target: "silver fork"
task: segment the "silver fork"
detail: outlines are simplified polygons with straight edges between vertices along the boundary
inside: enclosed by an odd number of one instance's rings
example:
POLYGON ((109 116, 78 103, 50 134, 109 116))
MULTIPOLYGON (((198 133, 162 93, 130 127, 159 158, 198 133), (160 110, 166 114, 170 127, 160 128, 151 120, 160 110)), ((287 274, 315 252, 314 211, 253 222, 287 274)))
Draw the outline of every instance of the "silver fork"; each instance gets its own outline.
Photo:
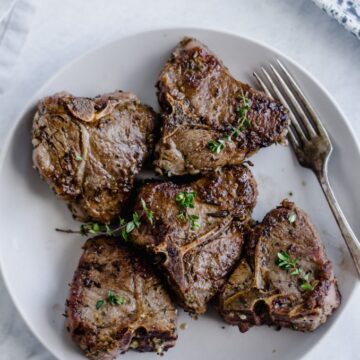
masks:
MULTIPOLYGON (((351 255, 359 276, 360 276, 360 244, 345 217, 336 199, 329 182, 328 175, 328 162, 333 148, 329 137, 326 130, 299 86, 289 72, 281 62, 277 60, 279 66, 283 75, 272 65, 270 65, 271 70, 271 74, 264 68, 261 69, 276 96, 289 110, 289 115, 291 122, 288 138, 294 150, 300 165, 313 170, 319 182, 338 225, 351 255)), ((273 97, 268 87, 255 71, 253 74, 266 94, 273 97)))

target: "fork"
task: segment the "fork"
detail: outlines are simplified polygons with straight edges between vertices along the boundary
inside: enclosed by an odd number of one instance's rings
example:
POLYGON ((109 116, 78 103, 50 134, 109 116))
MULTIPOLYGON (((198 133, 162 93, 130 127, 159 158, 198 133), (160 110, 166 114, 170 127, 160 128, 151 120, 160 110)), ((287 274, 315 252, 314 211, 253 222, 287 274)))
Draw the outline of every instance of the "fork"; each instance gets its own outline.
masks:
MULTIPOLYGON (((360 276, 360 244, 345 217, 336 199, 330 184, 328 176, 328 161, 333 149, 331 141, 325 128, 297 83, 293 77, 281 62, 277 60, 278 65, 282 71, 279 71, 270 63, 270 74, 265 68, 261 68, 263 74, 265 78, 270 85, 276 97, 289 111, 289 116, 291 121, 291 125, 288 134, 288 138, 299 162, 301 166, 311 169, 315 173, 342 234, 352 258, 359 276, 360 276)), ((255 71, 253 74, 266 94, 273 97, 271 92, 265 83, 255 71)))

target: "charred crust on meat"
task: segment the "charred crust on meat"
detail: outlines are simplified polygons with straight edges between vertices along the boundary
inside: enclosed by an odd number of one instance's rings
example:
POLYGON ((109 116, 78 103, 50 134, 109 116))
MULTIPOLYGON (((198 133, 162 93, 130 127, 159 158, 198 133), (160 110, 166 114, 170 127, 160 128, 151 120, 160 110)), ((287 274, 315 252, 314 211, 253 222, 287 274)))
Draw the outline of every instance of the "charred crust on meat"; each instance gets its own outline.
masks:
POLYGON ((99 360, 112 359, 130 349, 141 351, 165 351, 174 345, 177 338, 176 327, 176 310, 170 298, 153 269, 142 255, 135 252, 132 248, 121 243, 119 239, 100 236, 87 241, 72 283, 69 297, 66 302, 66 327, 73 339, 85 353, 89 359, 99 360), (118 295, 122 296, 127 301, 118 305, 110 304, 107 299, 109 290, 118 295), (98 300, 102 301, 101 307, 97 307, 98 300))
POLYGON ((157 116, 151 108, 141 104, 139 100, 134 94, 120 91, 93 98, 80 98, 64 92, 40 100, 33 122, 32 134, 34 166, 38 171, 42 179, 46 181, 58 197, 66 202, 75 219, 86 221, 95 221, 103 223, 109 223, 117 218, 129 200, 129 194, 133 186, 135 178, 153 149, 153 135, 157 121, 157 116))
POLYGON ((289 124, 287 110, 277 101, 243 83, 234 79, 219 59, 203 44, 193 38, 185 38, 176 48, 161 73, 157 85, 159 102, 164 112, 162 119, 162 135, 156 147, 155 169, 161 174, 168 174, 177 175, 203 173, 208 172, 225 165, 235 165, 239 164, 261 148, 276 143, 284 143, 289 124), (225 137, 238 123, 238 110, 242 96, 246 96, 251 105, 247 115, 251 127, 242 130, 237 137, 227 144, 221 153, 215 155, 208 150, 208 142, 225 137))
POLYGON ((168 181, 145 184, 140 190, 135 205, 135 211, 140 211, 142 198, 155 215, 154 225, 143 224, 131 234, 132 242, 149 253, 165 277, 176 297, 179 304, 189 313, 198 314, 205 312, 208 302, 214 297, 226 280, 228 274, 233 268, 240 255, 243 241, 243 232, 251 218, 251 214, 257 200, 257 189, 256 182, 247 166, 238 166, 236 167, 226 167, 219 171, 202 176, 191 182, 176 183, 168 181), (195 191, 194 206, 193 212, 198 215, 201 226, 197 231, 192 231, 188 223, 177 220, 179 208, 175 199, 177 194, 183 191, 195 191))
POLYGON ((243 253, 243 257, 219 295, 218 304, 219 312, 225 321, 233 325, 238 325, 241 332, 247 331, 251 326, 265 324, 277 327, 286 327, 300 331, 312 331, 325 322, 328 318, 340 305, 341 298, 331 264, 327 257, 319 236, 307 215, 292 202, 285 200, 277 208, 270 211, 260 223, 250 229, 246 237, 246 245, 243 253), (298 276, 293 276, 276 265, 277 254, 285 249, 311 279, 315 285, 306 291, 301 290, 298 276), (290 214, 295 214, 295 220, 289 221, 290 214))

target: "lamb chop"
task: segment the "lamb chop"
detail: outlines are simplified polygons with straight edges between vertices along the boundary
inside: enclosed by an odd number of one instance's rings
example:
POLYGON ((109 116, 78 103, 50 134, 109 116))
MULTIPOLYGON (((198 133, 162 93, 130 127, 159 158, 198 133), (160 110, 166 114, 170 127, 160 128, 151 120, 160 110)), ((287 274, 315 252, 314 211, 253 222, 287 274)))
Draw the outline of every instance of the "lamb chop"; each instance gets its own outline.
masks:
POLYGON ((301 331, 313 331, 320 325, 327 321, 328 317, 339 307, 341 299, 333 272, 331 263, 326 256, 324 248, 314 227, 306 214, 292 203, 285 200, 279 207, 269 212, 265 217, 262 223, 256 226, 250 235, 246 250, 245 256, 237 267, 224 287, 219 298, 219 312, 227 323, 238 325, 241 332, 245 332, 253 325, 260 325, 264 324, 290 328, 301 331))
POLYGON ((176 310, 162 284, 146 261, 115 238, 98 237, 87 240, 84 251, 74 276, 66 309, 67 323, 67 328, 74 340, 85 353, 89 359, 98 360, 109 360, 130 349, 141 351, 155 351, 162 353, 174 345, 177 338, 176 329, 176 310))
POLYGON ((176 184, 172 182, 149 183, 142 187, 138 196, 135 211, 140 212, 144 205, 154 214, 153 224, 144 221, 139 228, 134 230, 131 234, 132 241, 137 245, 148 250, 158 264, 176 295, 179 303, 186 311, 196 314, 200 314, 206 311, 207 304, 214 296, 226 281, 227 276, 239 258, 242 246, 244 228, 248 223, 257 198, 257 189, 255 181, 249 169, 245 165, 224 169, 215 173, 210 173, 190 183, 184 184, 176 184))
POLYGON ((276 143, 284 143, 289 123, 286 109, 277 101, 241 82, 234 79, 220 60, 204 45, 195 39, 185 38, 180 43, 171 56, 161 73, 157 85, 159 103, 164 111, 162 133, 160 141, 156 147, 157 158, 154 164, 158 174, 178 175, 202 173, 226 165, 238 165, 261 148, 276 143))
POLYGON ((83 221, 98 221, 102 223, 109 223, 120 214, 128 199, 136 175, 142 167, 152 148, 153 142, 152 137, 156 116, 151 108, 141 104, 138 98, 132 93, 118 91, 91 99, 74 96, 68 93, 59 93, 41 100, 38 105, 38 110, 34 117, 33 128, 33 161, 41 176, 51 187, 57 196, 67 202, 74 217, 83 221))

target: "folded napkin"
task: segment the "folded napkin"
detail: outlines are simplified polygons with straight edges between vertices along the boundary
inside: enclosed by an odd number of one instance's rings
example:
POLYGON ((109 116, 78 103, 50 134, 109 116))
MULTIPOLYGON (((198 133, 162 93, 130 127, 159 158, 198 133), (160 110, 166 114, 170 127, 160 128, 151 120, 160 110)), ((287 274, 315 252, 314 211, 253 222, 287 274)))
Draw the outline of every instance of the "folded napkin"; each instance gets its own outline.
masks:
POLYGON ((9 84, 16 61, 17 60, 25 42, 30 26, 32 15, 35 9, 29 0, 5 0, 0 7, 0 95, 4 93, 9 84))
POLYGON ((325 11, 329 15, 334 18, 348 30, 352 32, 360 40, 360 0, 312 0, 313 2, 325 11))

